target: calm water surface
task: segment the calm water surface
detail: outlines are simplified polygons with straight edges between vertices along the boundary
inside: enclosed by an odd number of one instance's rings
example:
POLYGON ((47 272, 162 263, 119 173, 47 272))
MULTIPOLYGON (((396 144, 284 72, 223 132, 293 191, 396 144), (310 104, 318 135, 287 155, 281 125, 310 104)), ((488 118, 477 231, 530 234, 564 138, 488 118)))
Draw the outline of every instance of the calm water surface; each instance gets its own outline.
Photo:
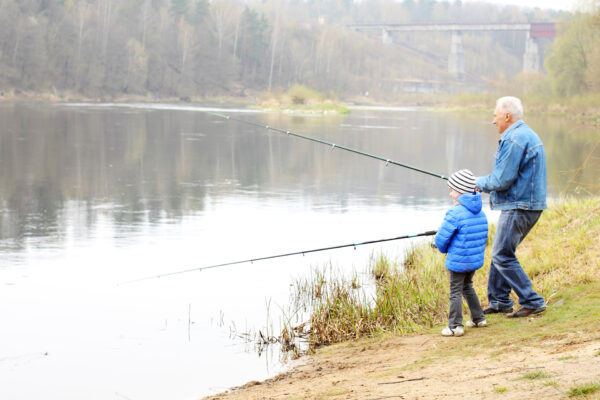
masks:
MULTIPOLYGON (((236 334, 259 331, 277 333, 288 305, 290 283, 329 263, 342 271, 367 272, 370 254, 381 251, 398 258, 410 241, 395 242, 188 273, 119 286, 119 282, 219 263, 320 247, 390 237, 436 229, 451 203, 443 180, 321 145, 206 115, 200 108, 167 105, 0 104, 0 399, 193 399, 253 380, 262 380, 287 368, 276 349, 258 354, 251 343, 245 343, 236 334)), ((221 111, 255 122, 288 129, 446 175, 460 168, 470 168, 477 176, 490 172, 498 137, 489 115, 445 114, 412 109, 363 109, 338 117, 286 116, 231 109, 221 111)), ((555 199, 565 194, 586 195, 597 189, 597 130, 562 120, 539 117, 526 120, 543 138, 548 155, 550 197, 555 199)), ((485 208, 491 221, 498 216, 485 208)))

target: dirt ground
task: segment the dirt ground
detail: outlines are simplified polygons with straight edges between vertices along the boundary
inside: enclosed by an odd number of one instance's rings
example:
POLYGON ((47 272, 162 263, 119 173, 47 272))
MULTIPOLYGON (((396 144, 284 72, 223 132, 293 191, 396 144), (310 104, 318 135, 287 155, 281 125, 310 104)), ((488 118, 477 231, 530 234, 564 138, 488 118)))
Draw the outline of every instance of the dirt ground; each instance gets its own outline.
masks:
MULTIPOLYGON (((465 336, 458 338, 446 338, 434 333, 411 336, 392 336, 342 344, 321 349, 314 355, 304 357, 294 369, 264 382, 252 382, 224 393, 205 397, 212 400, 289 399, 357 399, 364 400, 397 399, 567 399, 567 393, 573 386, 600 381, 600 331, 577 332, 576 327, 571 332, 539 340, 515 341, 508 337, 493 334, 493 328, 467 328, 465 336)), ((596 392, 587 398, 600 399, 600 393, 596 392)))

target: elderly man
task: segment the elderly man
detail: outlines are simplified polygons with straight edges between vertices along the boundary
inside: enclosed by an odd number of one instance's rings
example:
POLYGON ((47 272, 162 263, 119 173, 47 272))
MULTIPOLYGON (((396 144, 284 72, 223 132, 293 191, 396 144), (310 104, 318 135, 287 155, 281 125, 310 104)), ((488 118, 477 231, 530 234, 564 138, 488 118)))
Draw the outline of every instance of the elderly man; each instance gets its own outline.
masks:
POLYGON ((542 312, 547 308, 544 299, 533 290, 531 281, 516 258, 515 250, 538 220, 542 212, 546 207, 546 163, 544 147, 540 139, 532 129, 522 121, 523 113, 521 101, 514 97, 503 97, 497 100, 493 122, 497 127, 500 138, 492 174, 476 178, 476 189, 490 194, 491 208, 501 210, 492 247, 492 258, 489 275, 488 288, 489 305, 484 308, 484 314, 505 313, 507 318, 524 317, 542 312), (513 313, 513 302, 510 296, 511 288, 519 296, 520 308, 513 313))

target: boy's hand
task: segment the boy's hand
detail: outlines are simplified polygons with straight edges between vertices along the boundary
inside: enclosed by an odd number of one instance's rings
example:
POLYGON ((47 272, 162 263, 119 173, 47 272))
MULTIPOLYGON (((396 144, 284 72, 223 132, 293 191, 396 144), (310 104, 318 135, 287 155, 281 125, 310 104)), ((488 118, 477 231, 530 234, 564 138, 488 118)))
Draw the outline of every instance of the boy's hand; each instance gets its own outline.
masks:
POLYGON ((435 241, 432 241, 430 244, 431 247, 435 249, 437 249, 437 245, 436 245, 435 241))

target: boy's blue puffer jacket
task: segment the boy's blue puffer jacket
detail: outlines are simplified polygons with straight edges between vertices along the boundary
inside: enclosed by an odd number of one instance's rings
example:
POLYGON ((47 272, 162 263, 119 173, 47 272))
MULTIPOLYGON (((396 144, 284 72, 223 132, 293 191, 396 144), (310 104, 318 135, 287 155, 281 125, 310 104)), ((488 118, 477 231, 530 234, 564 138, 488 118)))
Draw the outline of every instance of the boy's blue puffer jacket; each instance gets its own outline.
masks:
POLYGON ((485 246, 487 241, 488 229, 487 219, 482 210, 482 202, 480 193, 476 192, 472 194, 463 194, 457 199, 460 204, 455 206, 448 210, 435 238, 435 244, 442 253, 447 253, 445 266, 449 270, 460 273, 468 272, 476 270, 483 266, 485 246))

